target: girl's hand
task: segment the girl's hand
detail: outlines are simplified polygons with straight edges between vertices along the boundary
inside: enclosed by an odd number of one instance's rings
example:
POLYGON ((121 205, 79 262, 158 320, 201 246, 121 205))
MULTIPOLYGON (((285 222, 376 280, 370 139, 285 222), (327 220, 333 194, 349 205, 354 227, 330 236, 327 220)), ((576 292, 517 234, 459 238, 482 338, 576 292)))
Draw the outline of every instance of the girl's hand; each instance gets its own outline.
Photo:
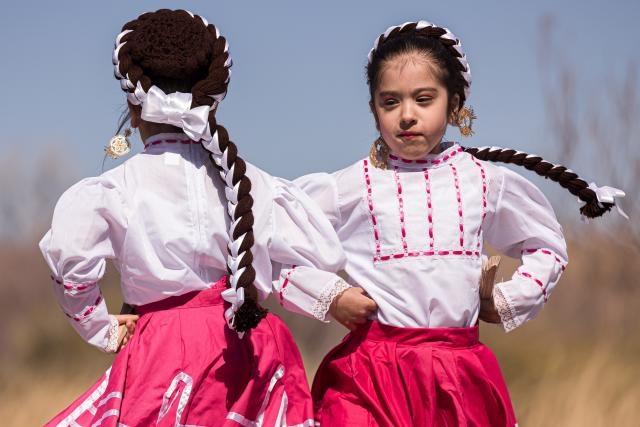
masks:
POLYGON ((135 329, 139 316, 131 314, 120 314, 114 316, 118 321, 119 326, 118 347, 119 352, 127 343, 134 333, 135 329))
POLYGON ((492 298, 481 298, 480 303, 480 309, 479 318, 485 322, 490 323, 499 324, 501 323, 501 319, 494 305, 492 298))
POLYGON ((378 307, 374 300, 368 297, 364 289, 356 287, 351 287, 340 294, 333 300, 329 310, 332 317, 348 329, 353 330, 359 325, 366 323, 368 317, 376 311, 378 307))

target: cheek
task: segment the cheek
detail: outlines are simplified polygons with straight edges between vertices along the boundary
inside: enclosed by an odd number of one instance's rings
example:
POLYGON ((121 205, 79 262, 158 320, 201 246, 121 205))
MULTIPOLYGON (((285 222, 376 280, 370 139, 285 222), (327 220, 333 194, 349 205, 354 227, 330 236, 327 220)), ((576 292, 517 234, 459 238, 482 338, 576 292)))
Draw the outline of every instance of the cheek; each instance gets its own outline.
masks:
POLYGON ((378 113, 378 124, 380 133, 384 136, 389 135, 394 133, 395 125, 396 121, 392 113, 388 112, 380 111, 378 113))

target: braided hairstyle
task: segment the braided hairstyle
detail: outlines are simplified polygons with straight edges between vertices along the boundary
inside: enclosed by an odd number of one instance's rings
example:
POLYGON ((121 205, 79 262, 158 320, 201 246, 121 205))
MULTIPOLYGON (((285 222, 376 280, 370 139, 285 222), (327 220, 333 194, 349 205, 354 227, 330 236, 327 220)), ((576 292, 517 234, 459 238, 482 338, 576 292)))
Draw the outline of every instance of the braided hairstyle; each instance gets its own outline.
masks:
MULTIPOLYGON (((470 68, 460 42, 447 28, 440 27, 425 21, 417 21, 391 27, 377 38, 369 54, 366 71, 371 100, 379 84, 381 68, 385 63, 402 55, 411 54, 423 55, 432 65, 436 75, 448 91, 450 114, 454 112, 452 102, 454 96, 459 95, 458 108, 462 108, 470 93, 471 79, 470 68)), ((599 202, 596 194, 583 179, 566 167, 550 163, 539 156, 511 149, 496 147, 483 147, 479 148, 463 147, 464 151, 468 152, 480 160, 515 164, 533 171, 542 176, 558 183, 585 203, 580 209, 581 214, 589 218, 598 217, 611 210, 613 203, 599 202)))
POLYGON ((229 55, 227 42, 214 25, 210 25, 204 18, 183 10, 162 9, 155 12, 146 13, 125 24, 117 38, 113 58, 115 75, 127 95, 129 102, 135 105, 143 103, 147 92, 155 85, 166 93, 181 92, 191 94, 191 109, 208 106, 208 131, 211 137, 201 140, 202 144, 210 153, 210 158, 217 168, 224 183, 230 221, 227 265, 230 287, 247 290, 244 302, 235 312, 233 327, 240 333, 253 329, 268 312, 257 303, 257 291, 253 285, 256 275, 253 263, 252 247, 254 242, 253 228, 254 220, 252 210, 251 181, 246 175, 246 163, 239 157, 236 145, 230 141, 227 130, 216 121, 215 112, 218 104, 226 94, 232 62, 229 55))

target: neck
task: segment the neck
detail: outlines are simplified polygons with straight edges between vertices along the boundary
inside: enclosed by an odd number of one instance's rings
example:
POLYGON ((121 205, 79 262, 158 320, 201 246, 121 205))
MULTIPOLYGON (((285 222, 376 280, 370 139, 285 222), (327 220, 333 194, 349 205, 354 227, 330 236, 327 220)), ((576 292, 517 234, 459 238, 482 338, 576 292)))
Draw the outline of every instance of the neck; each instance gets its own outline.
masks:
POLYGON ((141 139, 144 141, 150 137, 158 134, 165 133, 181 133, 184 131, 180 128, 172 125, 161 123, 148 122, 143 120, 140 123, 138 127, 141 139))

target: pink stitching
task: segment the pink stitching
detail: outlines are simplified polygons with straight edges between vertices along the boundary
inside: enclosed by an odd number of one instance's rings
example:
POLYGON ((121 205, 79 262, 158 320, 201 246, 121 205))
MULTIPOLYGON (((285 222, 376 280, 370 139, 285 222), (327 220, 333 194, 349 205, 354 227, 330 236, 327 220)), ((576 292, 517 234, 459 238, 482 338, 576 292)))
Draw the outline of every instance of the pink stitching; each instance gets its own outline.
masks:
POLYGON ((427 202, 427 214, 428 226, 429 244, 429 248, 433 251, 434 245, 434 237, 432 209, 431 194, 430 183, 428 169, 424 167, 423 171, 425 179, 426 186, 427 202))
POLYGON ((460 250, 443 250, 437 251, 431 250, 429 251, 416 251, 404 253, 399 253, 387 255, 378 255, 373 258, 373 262, 378 262, 387 261, 393 259, 401 259, 405 257, 432 256, 450 256, 452 255, 459 256, 463 255, 468 256, 473 256, 480 257, 480 251, 460 250))
POLYGON ((450 164, 451 169, 454 177, 454 183, 456 191, 456 195, 458 204, 459 224, 460 234, 460 246, 464 248, 464 232, 463 215, 462 208, 461 195, 458 175, 457 170, 453 164, 450 164))
MULTIPOLYGON (((485 170, 481 163, 478 162, 472 154, 470 155, 475 164, 479 167, 481 175, 482 181, 483 212, 482 216, 481 223, 482 224, 485 218, 487 210, 487 194, 486 175, 485 170)), ((480 248, 481 244, 481 233, 482 227, 479 227, 478 231, 477 240, 477 247, 480 248)))
POLYGON ((534 277, 529 273, 518 270, 517 273, 522 276, 529 279, 534 281, 541 289, 543 294, 544 302, 547 302, 547 298, 548 299, 545 287, 542 281, 534 277))
POLYGON ((281 290, 279 294, 279 299, 281 307, 282 306, 284 306, 284 299, 283 294, 289 282, 289 280, 290 276, 297 267, 296 265, 293 265, 291 269, 286 273, 281 290))
POLYGON ((457 149, 446 155, 441 159, 425 159, 411 160, 398 157, 392 154, 389 155, 389 158, 393 160, 400 161, 404 163, 411 164, 428 164, 435 165, 447 162, 450 159, 459 153, 463 151, 462 147, 458 147, 457 149))
POLYGON ((179 143, 182 144, 186 145, 191 144, 197 144, 201 143, 199 141, 187 140, 180 140, 174 139, 164 140, 160 139, 162 140, 158 140, 151 143, 145 143, 144 146, 144 150, 145 150, 151 146, 157 145, 162 143, 173 144, 179 143))
POLYGON ((70 318, 76 321, 80 321, 82 320, 91 314, 96 309, 98 305, 102 300, 102 296, 100 295, 99 295, 93 305, 89 307, 83 312, 72 316, 68 314, 65 311, 65 315, 70 318))
POLYGON ((394 176, 396 181, 397 187, 397 195, 399 206, 400 219, 401 227, 401 233, 403 249, 405 254, 408 252, 408 248, 406 240, 406 230, 405 223, 404 206, 402 194, 402 187, 399 174, 398 173, 398 168, 394 166, 394 176))
POLYGON ((552 255, 557 263, 559 263, 563 272, 566 268, 566 265, 554 252, 547 249, 538 248, 532 249, 524 249, 520 252, 523 254, 525 253, 532 254, 539 251, 547 255, 552 255))
POLYGON ((365 158, 363 161, 364 167, 364 174, 367 191, 368 204, 372 220, 373 225, 373 229, 376 246, 376 256, 380 256, 381 248, 377 226, 377 221, 374 212, 371 183, 369 175, 368 162, 365 158))
POLYGON ((65 294, 70 294, 72 295, 80 291, 88 289, 97 285, 97 282, 91 282, 80 284, 69 283, 65 283, 51 275, 50 278, 56 283, 63 286, 64 290, 65 290, 65 294))

